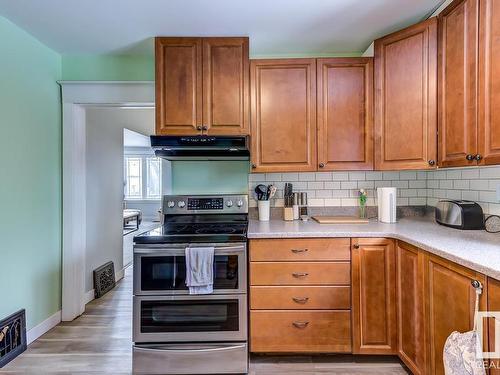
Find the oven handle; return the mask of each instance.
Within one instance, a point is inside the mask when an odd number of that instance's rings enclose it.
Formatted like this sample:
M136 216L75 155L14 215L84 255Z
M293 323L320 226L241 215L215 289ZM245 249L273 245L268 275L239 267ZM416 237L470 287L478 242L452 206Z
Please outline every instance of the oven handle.
M235 346L219 347L215 348L195 349L192 348L188 349L156 349L140 347L134 346L134 350L138 351L153 352L174 352L183 353L188 351L193 352L210 352L221 351L239 349L244 349L246 345L237 345Z
M143 247L135 248L134 251L135 254L150 254L156 256L163 254L180 255L185 255L185 248L165 248L153 246L150 247L144 246ZM245 252L245 245L236 245L234 246L215 246L215 253L225 253L233 251L234 252ZM154 252L152 251L154 248Z

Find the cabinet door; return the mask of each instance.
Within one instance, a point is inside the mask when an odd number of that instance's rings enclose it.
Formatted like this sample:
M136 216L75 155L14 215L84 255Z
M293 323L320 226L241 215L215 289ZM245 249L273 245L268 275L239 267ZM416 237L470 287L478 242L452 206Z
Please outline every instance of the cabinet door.
M475 298L476 294L471 284L471 280L478 280L484 285L483 295L486 295L486 278L481 274L437 257L429 255L426 261L425 288L424 294L427 305L426 330L428 337L428 374L437 375L444 375L443 358L443 350L446 339L453 331L464 332L470 331L473 327ZM486 310L486 298L482 297L480 301L480 310Z
M424 288L423 280L424 274L424 253L418 249L408 244L398 241L396 256L397 293L398 319L398 354L401 359L414 375L425 375L424 309L424 300L423 296Z
M318 161L320 170L368 170L373 169L373 120L372 106L373 84L373 58L333 58L331 59L317 59L318 78L317 82L318 134Z
M500 281L488 277L487 304L487 310L491 312L496 312L500 311ZM500 337L495 337L495 324L500 324L498 320L495 322L496 319L491 318L489 321L488 333L489 343L489 351L494 353L495 349L495 343L499 341ZM489 375L500 375L500 358L491 358L490 361L490 367Z
M377 170L404 169L424 169L435 168L437 155L437 20L433 18L384 37L375 41L375 165Z
M203 125L209 135L229 135L248 134L249 128L249 66L248 53L249 45L248 38L241 37L237 38L203 38Z
M493 0L480 0L480 19L479 58L479 113L478 152L481 158L479 163L485 165L500 164L500 2Z
M170 135L199 134L201 130L202 112L202 38L166 38L162 37L155 40L156 66L156 135Z
M477 120L476 94L478 23L478 0L453 1L439 16L439 76L438 80L439 102L439 153L440 165L444 167L474 165L478 164L474 158L477 153Z
M393 240L372 238L352 239L352 306L353 354L397 354L396 297L395 256L395 246Z
M254 172L293 171L316 171L316 63L316 59L281 59L279 60L254 60L250 62L251 76L252 148L252 167Z

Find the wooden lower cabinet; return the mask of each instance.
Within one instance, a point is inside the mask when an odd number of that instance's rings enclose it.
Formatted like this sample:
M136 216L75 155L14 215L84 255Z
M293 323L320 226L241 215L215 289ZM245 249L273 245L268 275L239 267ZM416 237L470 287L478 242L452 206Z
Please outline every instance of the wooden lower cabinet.
M500 312L500 281L488 277L487 300L487 310L490 312ZM500 340L500 336L497 340L495 334L495 324L500 324L500 322L494 322L498 319L489 319L488 324L488 342L489 352L495 352L495 342ZM492 358L490 360L489 371L490 375L500 375L500 358Z
M443 357L443 350L446 339L453 331L466 332L473 328L474 308L476 293L470 282L477 279L484 285L483 296L487 293L486 279L484 275L433 255L427 255L425 266L425 281L424 296L426 304L426 331L428 336L427 345L428 362L427 374L438 375L444 374ZM480 310L484 311L486 307L486 298L482 297L480 301Z
M350 311L319 310L301 311L287 310L283 311L267 310L259 310L250 312L250 352L269 352L334 353L351 352L351 332Z
M426 374L425 367L425 354L424 299L424 276L425 254L417 248L398 240L396 251L396 277L398 336L398 354L400 358L411 371L415 375L422 375Z
M353 354L397 354L397 341L395 277L395 241L391 239L379 238L352 239L352 309L353 331Z

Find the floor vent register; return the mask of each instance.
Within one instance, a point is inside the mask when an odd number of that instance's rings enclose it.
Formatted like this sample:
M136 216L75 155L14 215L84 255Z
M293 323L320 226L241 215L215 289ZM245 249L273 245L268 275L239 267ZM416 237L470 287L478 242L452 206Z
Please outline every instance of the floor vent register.
M93 271L94 282L95 298L99 298L115 287L116 283L115 278L114 265L112 261L110 261Z
M23 309L9 316L4 319L0 320L0 369L20 354L25 351L27 347L26 334L26 321L25 310Z

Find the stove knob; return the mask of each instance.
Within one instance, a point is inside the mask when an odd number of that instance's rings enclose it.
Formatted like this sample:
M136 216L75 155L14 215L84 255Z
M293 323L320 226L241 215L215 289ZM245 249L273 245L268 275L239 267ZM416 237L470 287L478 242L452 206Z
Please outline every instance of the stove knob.
M183 201L179 201L178 203L178 207L181 208L185 207L185 202Z
M228 208L229 207L232 207L233 205L233 201L232 200L228 200L226 204Z
M168 201L167 205L168 205L169 208L173 208L175 206L175 202L173 201Z
M238 207L242 207L244 203L242 200L238 200L237 205Z

